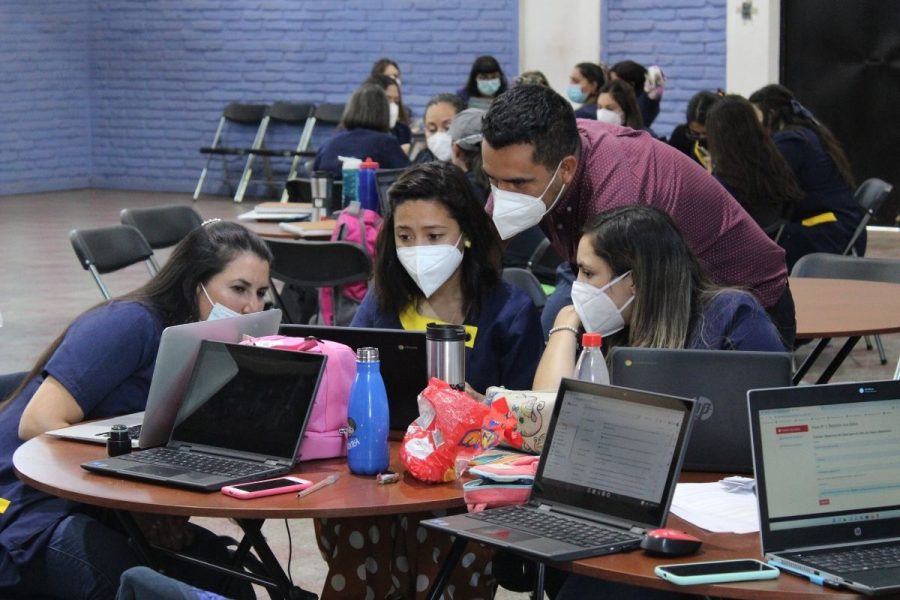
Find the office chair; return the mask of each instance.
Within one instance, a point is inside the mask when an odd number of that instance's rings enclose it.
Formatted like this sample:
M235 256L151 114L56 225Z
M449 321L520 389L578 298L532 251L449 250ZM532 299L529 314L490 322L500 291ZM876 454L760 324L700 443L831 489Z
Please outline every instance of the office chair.
M343 241L323 242L291 241L266 239L275 259L270 266L270 278L302 288L331 288L331 297L334 317L342 313L339 309L342 304L340 287L348 284L367 281L372 273L372 260L358 244ZM276 288L271 286L277 307L284 311L286 323L295 323ZM318 306L318 321L322 323L322 307Z
M157 269L152 259L153 251L147 241L137 229L131 226L120 225L94 229L73 229L69 235L70 242L77 257L83 268L91 273L105 299L108 300L112 297L99 275L112 272L143 261L151 277L157 273Z
M517 287L527 294L540 312L546 303L547 297L540 283L533 273L525 269L514 267L507 267L502 270L502 277L504 281Z
M823 253L813 253L801 257L794 266L791 272L791 277L804 277L842 279L894 283L900 283L900 260L880 258L869 258ZM811 361L815 360L829 340L824 337L810 355ZM794 382L799 382L808 370L809 366L805 363L794 377ZM880 348L881 364L886 364L888 360L884 356L880 338L876 337L876 342ZM852 294L852 289L847 291Z
M864 212L863 216L843 253L845 255L857 255L854 245L859 237L865 229L868 223L875 215L881 207L891 192L893 186L878 178L871 178L862 182L855 192L854 199ZM874 336L881 364L886 364L887 360L882 341L879 335ZM868 350L872 350L872 345L867 336L865 342Z
M552 247L549 240L545 238L537 245L528 261L528 270L532 272L541 283L549 285L556 285L556 271L559 266L564 260Z
M120 220L122 224L134 227L144 236L151 248L155 250L172 246L178 243L193 230L201 225L203 219L192 207L184 205L168 205L167 206L131 209L127 208L120 211ZM150 259L158 272L159 266L152 255Z
M192 199L197 200L201 192L213 156L222 156L223 182L229 190L233 189L229 179L227 166L229 157L247 155L250 150L262 147L265 132L262 125L268 105L257 104L230 103L225 107L221 116L211 145L199 148L200 153L207 155L207 162L202 170ZM247 138L249 129L253 129L256 133L250 146L242 145L228 145L231 139L240 137ZM252 165L253 155L249 155L245 166L244 173ZM245 178L242 173L241 182Z

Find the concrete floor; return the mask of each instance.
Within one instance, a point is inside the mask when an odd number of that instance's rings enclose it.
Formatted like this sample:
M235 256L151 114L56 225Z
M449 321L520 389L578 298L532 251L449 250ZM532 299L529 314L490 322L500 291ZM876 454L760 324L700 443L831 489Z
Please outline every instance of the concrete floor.
M0 330L0 373L27 370L38 355L75 316L102 300L99 291L88 273L80 268L66 237L70 229L116 225L121 208L191 203L190 195L102 190L79 190L65 192L0 197L0 312L2 319ZM289 521L290 545L285 521L266 522L264 532L283 565L288 566L288 549L292 548L290 571L295 583L315 592L321 589L325 578L325 565L316 548L310 520ZM833 381L875 380L891 378L900 353L900 334L883 337L889 360L888 365L880 365L875 351L866 351L862 344L852 351ZM233 218L253 207L249 201L237 206L226 198L205 197L192 205L205 217ZM900 231L871 232L868 255L900 259ZM103 277L113 294L123 293L143 283L148 276L144 268L139 265ZM208 528L235 535L238 528L224 520L199 519ZM502 590L496 597L505 600L528 598L526 594L516 594ZM808 344L797 352L798 363L809 350ZM828 349L818 364L823 365L834 351ZM161 251L158 258L163 263L169 252ZM815 369L806 379L811 382L818 373ZM259 597L268 597L262 590Z

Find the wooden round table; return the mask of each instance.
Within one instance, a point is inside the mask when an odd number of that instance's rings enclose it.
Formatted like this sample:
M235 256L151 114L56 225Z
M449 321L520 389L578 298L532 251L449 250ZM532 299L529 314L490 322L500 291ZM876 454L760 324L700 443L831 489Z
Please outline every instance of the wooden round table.
M797 327L797 338L804 339L857 336L896 332L900 331L900 284L867 281L815 278L790 278L789 283L796 309Z

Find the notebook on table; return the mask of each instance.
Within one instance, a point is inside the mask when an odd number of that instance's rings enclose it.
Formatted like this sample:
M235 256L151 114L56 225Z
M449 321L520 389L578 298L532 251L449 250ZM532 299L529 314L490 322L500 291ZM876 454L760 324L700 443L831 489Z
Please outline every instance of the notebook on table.
M806 577L818 584L846 588L869 595L897 594L900 590L900 380L752 390L748 396L763 553L771 565Z
M89 471L204 491L213 491L230 484L273 477L287 472L294 466L297 453L314 401L326 358L323 354L277 350L204 340L183 401L176 416L174 427L165 446L136 451L121 456L90 461L81 465Z
M428 375L424 332L392 329L358 328L330 326L298 325L282 325L280 331L282 335L301 337L313 337L345 344L355 351L360 347L375 347L379 349L380 367L389 401L390 429L404 432L419 415L417 402L418 394L427 387Z
M751 389L790 386L792 373L792 361L789 353L614 347L610 354L610 381L614 385L690 398L697 402L696 417L683 465L683 470L735 473L752 473L753 467L746 399L746 392Z
M202 341L209 340L228 342L239 342L245 334L256 337L276 334L282 318L282 310L276 309L211 321L204 321L169 327L162 332L159 348L149 390L145 411L78 424L69 427L48 431L48 435L94 443L105 444L112 426L122 424L129 428L133 447L147 448L164 444L167 440L187 385Z
M563 378L558 394L530 499L526 505L490 509L486 511L424 520L425 526L543 560L570 560L637 548L645 531L664 525L681 466L681 462L692 424L693 400Z

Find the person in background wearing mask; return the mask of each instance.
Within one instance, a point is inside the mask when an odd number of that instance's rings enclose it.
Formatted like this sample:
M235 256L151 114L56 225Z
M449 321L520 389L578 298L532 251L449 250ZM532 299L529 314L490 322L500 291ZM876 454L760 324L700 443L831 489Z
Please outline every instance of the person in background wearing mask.
M671 215L689 246L718 285L744 287L753 293L766 308L789 347L793 342L796 326L793 302L788 286L784 251L775 244L712 176L676 150L646 134L596 121L576 120L570 103L551 90L538 86L522 86L505 93L488 110L483 120L482 163L492 185L492 195L486 206L503 240L539 223L554 249L566 260L558 271L557 286L542 313L543 326L549 330L560 308L569 303L577 248L583 225L601 212L638 203L656 207Z
M581 105L575 112L576 118L597 119L597 101L600 89L606 82L605 76L602 67L598 64L586 62L576 64L570 75L570 83L567 89L568 100Z
M409 116L409 111L402 101L401 89L399 84L395 79L385 75L371 76L363 83L378 85L382 87L389 102L389 120L390 132L397 140L404 152L409 154L411 146L412 135L408 120Z
M449 132L450 125L457 114L465 108L465 103L458 95L450 93L441 93L431 98L426 105L424 123L427 149L416 156L414 162L416 164L431 162L435 160L450 161L452 157L452 143Z
M384 169L405 168L411 163L396 138L389 134L390 116L389 101L383 89L377 84L364 84L354 92L346 106L337 132L319 148L313 163L313 170L323 170L331 172L337 179L341 177L342 165L338 156L364 158L370 157Z
M725 95L720 89L715 92L707 90L701 90L692 97L687 106L685 123L676 126L666 143L676 148L696 161L710 172L712 168L711 160L707 146L707 135L706 122L708 113L719 99Z
M622 80L630 85L634 93L644 126L651 127L660 111L661 98L664 90L665 78L658 66L652 66L650 70L635 61L627 60L616 63L609 69L610 80Z
M486 110L496 97L508 89L508 83L498 61L492 56L480 56L473 63L466 86L456 92L467 104L467 108L477 108Z
M471 108L462 111L455 117L450 125L449 133L451 140L451 162L463 171L472 188L473 194L483 207L490 192L490 185L482 170L481 147L482 134L481 129L481 122L485 111Z
M166 327L238 313L245 314L262 310L269 283L269 266L273 258L265 242L238 224L215 220L193 230L176 247L158 274L138 290L96 306L78 316L38 359L24 380L0 405L0 496L11 501L0 519L0 593L3 597L114 598L122 572L142 563L114 515L45 494L22 483L13 472L12 455L22 442L50 430L65 427L85 420L110 417L144 410L162 331ZM202 551L210 558L227 562L226 544L213 534L178 517L134 514L149 542L174 550ZM220 576L173 560L164 566L170 575L208 589L217 587ZM255 598L249 585L231 586L232 595Z
M467 389L477 396L493 384L515 389L528 389L543 347L537 310L525 293L501 280L501 243L485 212L473 196L462 170L447 162L433 162L414 166L401 175L388 192L391 206L378 237L374 281L351 326L422 330L431 322L463 325L468 333L465 352ZM419 520L436 516L430 512L401 515L316 520L316 538L329 567L320 599L353 598L418 598L430 584L447 556L451 543L451 537L419 527ZM455 568L449 582L458 598L493 598L494 585L491 550L473 543L466 548L467 558Z
M652 134L650 130L644 127L643 121L635 99L634 93L629 85L619 80L615 80L607 83L600 88L597 100L597 120L616 125L628 127L637 130L645 130Z
M776 329L760 304L750 293L733 288L721 288L712 283L687 245L670 217L663 212L647 206L629 206L603 213L585 227L577 248L578 276L572 287L573 305L565 307L558 313L531 389L557 389L561 377L571 377L576 363L576 352L581 331L597 332L603 336L605 351L616 345L635 347L769 351L784 352L785 348Z

